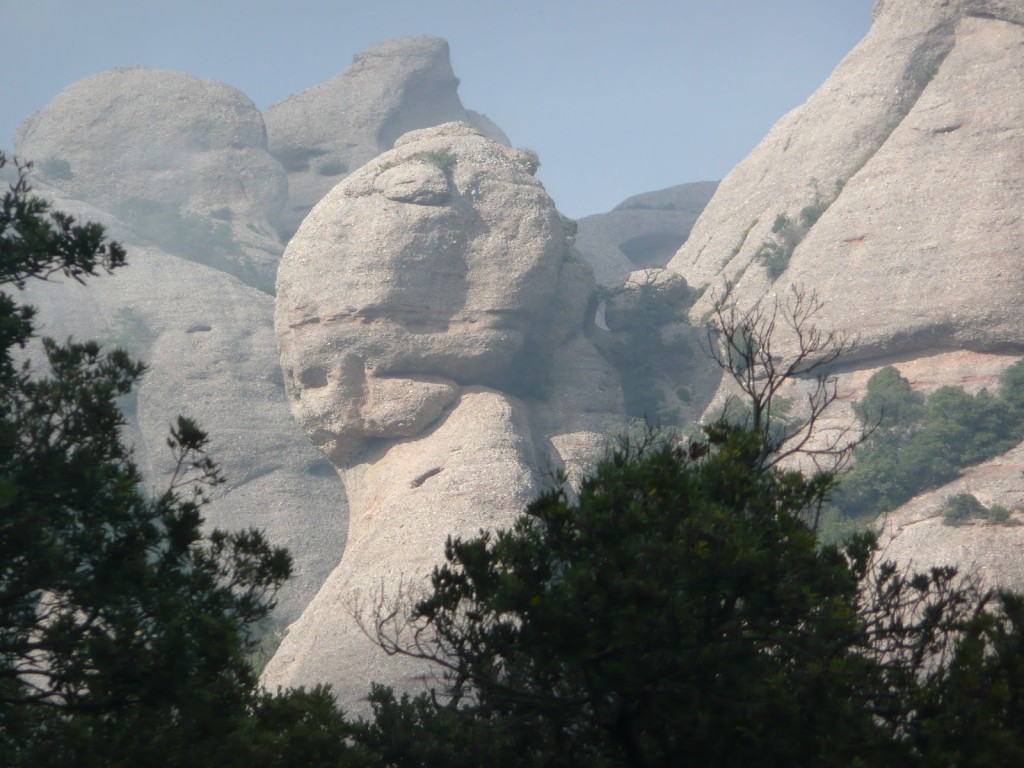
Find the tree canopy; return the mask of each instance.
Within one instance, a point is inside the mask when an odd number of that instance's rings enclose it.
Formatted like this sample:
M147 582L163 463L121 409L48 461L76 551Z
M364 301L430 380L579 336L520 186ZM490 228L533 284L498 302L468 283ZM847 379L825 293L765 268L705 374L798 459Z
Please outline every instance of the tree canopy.
M145 368L122 350L103 351L96 343L41 341L49 369L40 372L18 351L35 338L34 309L18 302L17 293L29 280L61 275L81 281L125 265L125 252L95 224L80 224L31 193L22 166L17 181L3 196L0 219L0 761L5 765L244 765L260 744L260 764L273 765L287 747L339 756L344 735L327 692L260 695L247 656L254 640L251 629L272 610L276 590L291 571L291 558L255 530L203 532L201 512L208 488L221 481L217 467L205 453L206 435L190 420L179 418L167 439L178 468L167 490L153 498L140 489L141 476L121 438L122 416L115 399L128 392ZM281 734L261 731L261 721L293 724ZM295 728L299 722L330 724L331 729Z
M1011 765L1024 759L1022 662L1024 601L1018 594L990 591L950 566L917 573L884 560L873 535L863 532L839 544L821 545L814 530L819 511L837 486L835 467L804 476L776 459L806 444L809 423L773 430L770 400L790 376L818 370L817 361L834 359L835 342L808 326L814 301L798 295L794 317L803 331L802 363L780 364L768 338L780 313L720 314L727 321L719 358L754 402L748 422L717 421L694 441L654 437L613 450L574 493L560 486L538 497L510 529L450 540L425 596L381 603L362 620L384 650L430 660L439 671L433 690L416 697L399 697L385 687L373 692L375 719L358 736L392 765L784 766ZM810 400L812 420L820 416L835 390L825 375ZM844 440L831 455L841 457L851 443Z

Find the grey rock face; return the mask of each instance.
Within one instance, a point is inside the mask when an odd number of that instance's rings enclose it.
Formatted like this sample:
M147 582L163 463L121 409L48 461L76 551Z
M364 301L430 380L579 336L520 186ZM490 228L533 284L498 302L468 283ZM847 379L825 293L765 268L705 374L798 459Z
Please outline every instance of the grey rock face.
M457 398L459 385L498 383L521 353L532 327L549 307L566 247L556 210L540 184L525 171L519 152L501 147L464 124L451 124L408 134L396 147L340 183L309 215L288 246L278 274L277 330L285 377L298 420L332 462L341 467L371 439L414 435Z
M909 353L937 347L991 349L1023 345L1024 267L1019 257L1022 223L1024 93L1016 85L1024 80L1024 30L999 3L918 3L889 1L879 7L873 29L806 104L783 118L752 154L725 179L686 244L669 264L696 287L734 282L734 296L747 304L793 283L815 289L826 303L823 326L859 333L861 357ZM696 317L708 310L709 297L695 307ZM767 243L778 258L764 252Z
M264 670L262 681L269 688L329 683L346 712L363 712L371 682L385 682L399 689L417 693L425 689L438 671L427 663L389 656L374 645L361 630L355 615L371 621L374 607L395 600L400 585L418 595L431 568L440 560L447 535L471 536L482 528L505 527L534 495L537 489L532 434L523 404L498 392L468 387L442 419L415 438L394 443L385 455L350 468L343 473L353 515L345 556L298 621L290 626L281 646Z
M591 344L585 332L595 287L589 267L570 252L555 205L531 174L530 156L491 141L466 124L454 123L406 133L391 150L352 174L317 204L288 245L278 275L276 327L286 385L297 421L342 474L350 501L351 523L342 563L286 638L263 674L268 687L332 682L345 709L362 708L370 679L384 680L409 691L430 667L389 658L363 635L353 614L355 600L372 601L382 586L390 594L400 583L421 589L423 577L440 558L445 537L509 524L538 489L538 478L561 467L579 472L622 416L622 395L615 373Z
M588 216L579 220L575 246L593 268L597 282L603 286L621 282L634 269L664 267L687 238L693 226L717 188L717 182L698 182L673 187L630 197L607 213Z
M393 146L396 139L408 131L459 120L479 127L484 133L507 144L507 139L487 117L464 109L457 93L458 81L451 68L447 41L437 37L417 36L380 42L355 56L351 66L332 79L271 106L265 114L271 149L288 171L289 200L279 223L284 237L289 237L316 203L347 174Z
M38 307L43 334L62 340L95 338L106 345L120 345L148 364L150 369L126 406L128 421L126 436L149 487L158 493L167 485L172 468L166 442L169 428L179 414L194 418L211 437L210 454L222 468L227 482L216 490L213 502L203 511L209 525L229 529L262 527L273 544L287 547L295 559L295 572L282 593L275 619L285 624L296 618L335 566L347 532L346 496L334 471L310 445L289 414L273 339L273 299L221 272L179 258L152 247L131 247L128 266L81 286L73 281L28 284L24 300ZM125 226L111 216L76 201L55 198L54 208L106 225L111 236L120 238Z
M843 405L859 398L869 373L888 362L896 365L916 389L991 381L1024 351L1024 204L1024 29L1021 3L998 0L927 2L887 0L877 3L873 29L806 103L782 119L758 147L724 180L688 240L669 264L694 286L711 288L692 310L694 320L704 316L727 281L742 307L781 295L793 284L815 291L824 303L819 326L859 336L859 347L838 372L844 400L822 427L836 431L849 425L854 415ZM968 470L954 483L921 495L887 517L885 553L921 567L944 563L983 568L990 583L1024 584L1019 562L1020 530L977 523L957 529L942 525L939 512L945 497L966 489L987 504L1024 507L1019 447L1003 457Z
M269 154L262 115L245 95L230 86L186 74L138 67L110 71L76 82L64 90L39 112L24 121L15 140L19 156L34 159L40 176L62 194L113 212L133 226L140 240L159 243L183 256L228 271L256 286L271 287L281 247L270 223L286 200L286 177L280 164Z

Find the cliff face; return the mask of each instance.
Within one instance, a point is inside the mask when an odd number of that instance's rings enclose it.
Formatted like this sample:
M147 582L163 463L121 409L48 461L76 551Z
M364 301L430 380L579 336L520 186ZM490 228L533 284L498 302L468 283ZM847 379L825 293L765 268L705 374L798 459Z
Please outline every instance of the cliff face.
M265 115L271 151L288 171L288 202L278 221L284 238L292 235L311 208L346 175L393 146L395 141L407 131L460 120L474 125L507 144L504 134L485 117L464 108L457 93L458 81L451 68L447 41L437 37L419 36L379 42L355 56L352 65L331 79L269 107Z
M579 220L575 246L593 268L598 284L608 286L621 282L635 269L663 268L688 237L695 223L717 187L717 182L697 182L632 196L607 213L591 215Z
M907 2L888 0L876 4L873 28L805 104L784 117L749 156L727 176L669 267L706 292L690 314L698 322L726 292L744 308L783 295L794 284L813 291L825 302L819 325L858 337L859 346L838 368L840 390L847 403L832 414L833 427L853 419L848 402L862 396L868 375L890 362L922 393L945 384L977 389L982 379L995 387L999 373L1024 353L1024 100L1024 9L1017 2ZM967 489L985 503L998 503L1013 509L1024 502L1019 449L983 468L969 470L959 481L922 496L888 517L887 536L897 535L889 552L921 565L956 561L968 568L976 554L992 579L1019 585L1023 571L1006 553L1018 545L1018 530L971 525L956 529L941 525L940 512L947 496ZM977 544L990 538L1004 542L1000 548Z
M483 117L462 108L443 39L418 37L384 42L355 57L355 64L338 78L273 107L265 118L246 96L231 86L186 74L137 67L113 70L72 84L23 124L16 139L17 156L36 161L32 185L58 209L107 226L109 235L127 246L130 266L82 287L73 282L30 285L27 301L38 306L43 333L59 338L91 338L125 347L149 366L149 372L126 406L126 434L149 484L159 490L168 473L167 429L179 413L193 417L212 436L211 452L228 478L205 513L210 525L224 528L261 527L275 545L287 546L295 560L295 573L282 594L275 618L284 624L297 618L342 557L348 521L347 499L333 467L313 448L289 412L273 332L274 281L284 245L277 228L290 209L296 221L348 171L335 171L338 162L360 165L391 145L408 127L423 127L459 116L501 132ZM391 425L403 418L405 391L384 385L367 415ZM390 174L392 188L399 191L409 180ZM557 281L558 269L541 276ZM288 208L301 198L301 211Z
M720 288L727 279L741 303L749 303L792 283L813 287L826 304L825 325L859 334L861 358L907 354L938 347L995 350L1022 347L1024 270L1019 248L1024 228L1019 201L1024 184L1024 92L1018 86L1024 78L1024 29L1016 19L1021 11L995 3L889 3L878 6L873 29L807 103L782 119L748 158L726 177L689 239L669 264L693 285ZM693 310L698 316L709 307L709 296Z
M229 273L262 290L270 290L282 248L272 225L287 195L287 182L281 165L269 154L262 115L245 95L228 85L182 73L137 67L110 71L73 83L36 114L25 120L16 137L17 154L35 161L39 178L65 197L80 200L113 214L132 229L137 241L155 245Z
M216 489L204 515L209 525L231 530L256 526L265 530L271 543L288 548L294 556L295 573L282 592L275 619L284 624L296 618L336 564L344 541L347 514L345 496L332 469L307 441L288 411L273 339L273 298L217 270L181 258L151 245L136 244L129 248L129 266L81 285L71 281L28 284L24 300L38 308L42 334L59 339L96 339L106 346L120 346L147 363L148 373L124 405L127 424L125 437L146 480L146 487L159 491L168 486L174 467L166 444L169 428L179 414L191 417L211 436L210 455L219 463L227 482ZM105 212L76 201L51 195L55 209L106 225L112 238L132 237L126 226Z

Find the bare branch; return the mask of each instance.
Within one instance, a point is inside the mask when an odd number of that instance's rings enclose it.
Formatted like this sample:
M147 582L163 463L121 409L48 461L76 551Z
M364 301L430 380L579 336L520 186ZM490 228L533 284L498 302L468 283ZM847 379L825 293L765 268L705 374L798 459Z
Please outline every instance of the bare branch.
M728 283L715 303L707 329L707 350L714 362L727 373L739 388L744 406L748 409L748 426L763 438L759 467L763 470L798 456L808 459L818 471L838 471L849 461L852 450L866 438L865 431L848 427L822 441L816 430L823 415L838 398L837 379L831 372L836 363L855 348L856 340L844 333L820 330L816 322L824 304L815 293L794 285L784 300L760 301L748 310L740 310ZM804 399L804 414L796 420L780 419L781 390L797 381L810 382L811 389ZM787 344L784 355L777 348L780 343Z

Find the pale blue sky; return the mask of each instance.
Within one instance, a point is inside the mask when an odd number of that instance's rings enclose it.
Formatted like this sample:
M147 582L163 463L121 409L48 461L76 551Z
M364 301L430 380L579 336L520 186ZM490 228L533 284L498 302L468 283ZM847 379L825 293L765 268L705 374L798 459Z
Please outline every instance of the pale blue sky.
M685 182L722 178L757 142L778 118L802 102L869 29L872 0L404 0L0 0L4 31L0 52L0 146L10 147L17 124L73 81L116 66L142 65L181 70L226 82L244 91L261 108L333 76L349 64L354 54L380 39L429 32L449 39L463 104L491 116L517 145L537 150L542 162L540 177L564 213L577 217L609 209L628 195Z

